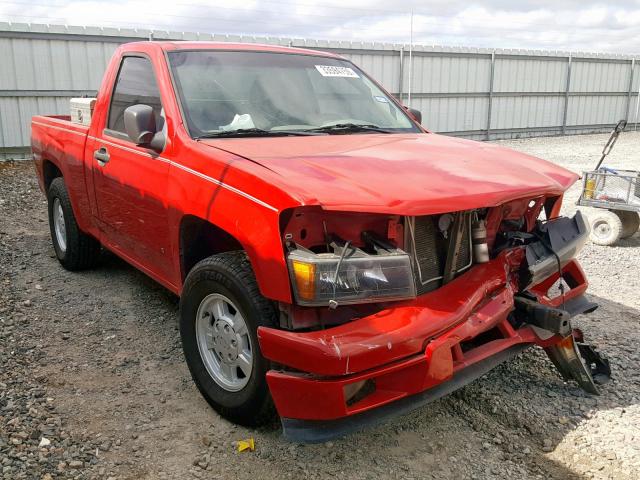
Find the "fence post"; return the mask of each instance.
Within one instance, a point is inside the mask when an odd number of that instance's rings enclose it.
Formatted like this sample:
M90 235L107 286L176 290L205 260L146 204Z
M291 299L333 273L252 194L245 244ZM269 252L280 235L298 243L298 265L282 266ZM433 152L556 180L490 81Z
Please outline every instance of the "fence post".
M631 68L629 78L629 83L627 99L626 116L625 118L628 122L630 118L630 113L632 96L633 92L634 75L635 65L635 57L631 61Z
M638 95L636 98L636 120L635 118L633 129L638 132L638 113L640 113L640 85L638 85Z
M490 79L489 80L488 105L487 116L487 120L486 139L489 140L490 138L491 129L492 107L493 93L494 87L495 65L495 57L496 53L495 48L491 54Z
M571 80L572 64L572 54L570 53L568 57L567 70L567 76L566 81L564 105L562 125L562 135L566 135L566 126L568 113L569 97Z
M399 77L398 100L403 104L403 92L404 70L404 46L401 46L399 52Z

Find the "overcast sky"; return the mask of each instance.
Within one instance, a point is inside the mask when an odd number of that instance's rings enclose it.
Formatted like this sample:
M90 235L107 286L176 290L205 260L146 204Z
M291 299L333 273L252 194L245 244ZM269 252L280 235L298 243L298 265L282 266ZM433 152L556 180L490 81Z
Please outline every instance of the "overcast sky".
M486 0L482 1L456 0L441 1L423 0L401 2L390 0L235 0L211 1L195 0L155 1L124 0L106 1L24 0L0 0L0 21L144 28L170 30L264 35L329 39L408 42L410 37L410 17L413 9L414 43L504 48L524 48L614 52L621 53L640 53L640 0L611 0L604 2L585 0Z

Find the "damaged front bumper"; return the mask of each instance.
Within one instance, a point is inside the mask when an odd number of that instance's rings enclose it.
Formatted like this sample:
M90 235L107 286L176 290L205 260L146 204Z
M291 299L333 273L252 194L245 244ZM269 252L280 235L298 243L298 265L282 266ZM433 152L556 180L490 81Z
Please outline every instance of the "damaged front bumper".
M572 335L570 329L552 331L548 325L535 320L536 315L526 315L523 322L521 301L516 293L527 248L517 248L504 251L487 263L477 265L453 281L432 292L407 302L394 304L374 314L339 326L313 332L296 332L260 327L258 337L263 355L280 368L268 371L267 379L274 402L282 421L285 436L293 441L312 442L325 441L428 403L465 385L529 346L536 345L552 350ZM568 322L571 317L595 308L584 296L588 283L577 261L560 258L561 268L528 290L527 305L533 308L547 307ZM569 287L560 298L549 298L548 291L561 277ZM571 243L583 241L582 232L566 240ZM562 363L563 359L557 356L564 367L563 375L577 366ZM557 264L558 258L550 253L549 257ZM574 306L570 311L561 308L570 304ZM543 255L538 262L546 262Z

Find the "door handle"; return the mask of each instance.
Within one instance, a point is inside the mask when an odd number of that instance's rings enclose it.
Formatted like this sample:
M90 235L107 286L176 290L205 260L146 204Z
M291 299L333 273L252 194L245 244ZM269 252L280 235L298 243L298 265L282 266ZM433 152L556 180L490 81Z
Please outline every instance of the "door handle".
M104 166L109 162L110 158L108 151L105 147L100 148L94 152L94 157L97 161L100 166Z

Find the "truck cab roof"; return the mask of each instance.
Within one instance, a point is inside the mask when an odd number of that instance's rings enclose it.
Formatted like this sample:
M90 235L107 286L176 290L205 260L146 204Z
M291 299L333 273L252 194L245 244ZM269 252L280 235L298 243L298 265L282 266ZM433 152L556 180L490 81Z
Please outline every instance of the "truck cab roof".
M160 48L165 51L182 50L213 50L236 51L245 51L288 54L299 54L333 58L343 58L338 55L328 52L317 50L276 45L252 43L217 42L209 41L147 41L143 42L138 42L128 43L121 46L122 51L140 51L149 48Z

